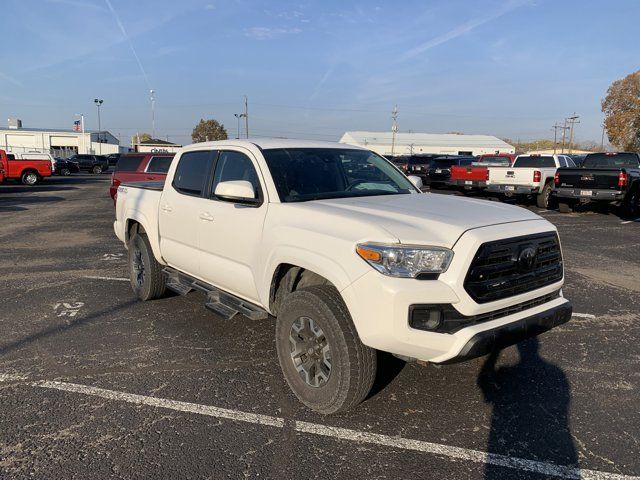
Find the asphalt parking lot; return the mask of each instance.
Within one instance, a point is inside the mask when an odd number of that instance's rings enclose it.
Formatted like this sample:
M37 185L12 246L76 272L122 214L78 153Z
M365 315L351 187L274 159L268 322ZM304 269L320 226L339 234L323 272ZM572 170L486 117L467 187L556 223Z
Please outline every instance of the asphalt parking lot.
M113 206L108 194L109 175L56 177L35 188L12 184L0 186L0 478L462 478L627 478L640 475L640 221L620 218L614 213L589 211L565 215L528 206L558 226L563 243L567 282L563 293L573 301L575 315L571 322L538 338L505 350L497 357L438 368L407 364L386 356L371 397L351 413L326 418L304 409L290 392L280 372L275 352L273 320L253 322L241 316L225 322L203 307L203 297L196 293L144 303L136 302L127 281L126 252L112 232Z

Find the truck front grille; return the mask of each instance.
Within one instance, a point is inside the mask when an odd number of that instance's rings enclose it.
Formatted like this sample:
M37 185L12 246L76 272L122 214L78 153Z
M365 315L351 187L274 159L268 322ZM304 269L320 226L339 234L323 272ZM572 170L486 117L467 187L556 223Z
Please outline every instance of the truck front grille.
M506 298L534 290L557 282L563 278L563 263L558 236L554 233L543 233L484 243L479 248L472 262L464 282L464 287L468 294L478 303L485 303Z

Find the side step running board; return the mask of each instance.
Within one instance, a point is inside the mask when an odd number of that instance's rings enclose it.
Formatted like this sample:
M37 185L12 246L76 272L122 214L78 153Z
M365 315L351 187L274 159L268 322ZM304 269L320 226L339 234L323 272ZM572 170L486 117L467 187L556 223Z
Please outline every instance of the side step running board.
M227 320L232 318L239 313L252 320L260 320L268 318L268 313L264 309L245 300L223 291L211 285L176 270L170 267L164 267L163 272L167 277L166 287L181 295L185 295L194 290L201 291L207 295L206 307Z

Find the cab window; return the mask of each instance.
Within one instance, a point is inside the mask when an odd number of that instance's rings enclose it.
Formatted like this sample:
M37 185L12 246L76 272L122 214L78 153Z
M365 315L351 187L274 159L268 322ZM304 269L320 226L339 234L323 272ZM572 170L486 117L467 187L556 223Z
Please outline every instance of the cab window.
M235 151L222 151L216 164L211 192L215 192L216 186L221 182L240 180L244 180L250 182L253 187L256 198L261 198L261 193L260 184L256 170L251 160L243 153Z

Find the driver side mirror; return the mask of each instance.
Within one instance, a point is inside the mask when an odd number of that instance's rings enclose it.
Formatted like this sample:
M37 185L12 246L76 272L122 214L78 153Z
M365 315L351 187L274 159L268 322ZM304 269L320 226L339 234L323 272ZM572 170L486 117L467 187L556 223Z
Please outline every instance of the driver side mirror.
M423 183L422 179L418 176L413 175L409 175L408 178L414 186L420 190L423 188Z
M258 205L260 202L256 195L253 185L249 182L245 180L235 180L233 181L226 181L218 183L215 189L214 194L218 199L231 202Z

